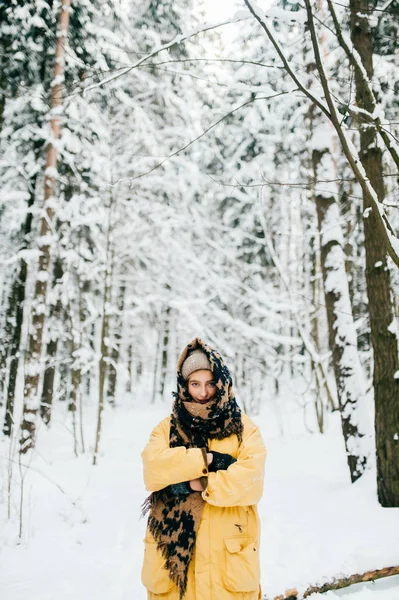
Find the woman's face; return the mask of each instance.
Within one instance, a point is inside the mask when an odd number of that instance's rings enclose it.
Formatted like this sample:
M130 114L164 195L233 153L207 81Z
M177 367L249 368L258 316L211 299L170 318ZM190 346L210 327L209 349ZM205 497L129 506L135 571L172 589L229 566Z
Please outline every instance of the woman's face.
M215 383L213 379L213 373L209 370L198 370L191 374L188 379L188 391L193 400L198 403L205 404L214 398L217 390Z

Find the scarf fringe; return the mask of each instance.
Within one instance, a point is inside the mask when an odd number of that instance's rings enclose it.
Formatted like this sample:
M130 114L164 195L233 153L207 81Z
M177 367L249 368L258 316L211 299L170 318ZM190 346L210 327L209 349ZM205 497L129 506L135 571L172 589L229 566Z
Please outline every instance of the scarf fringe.
M151 509L160 500L164 500L165 498L165 493L163 488L162 490L161 490L157 492L152 492L144 501L141 506L141 518L145 517L145 516Z
M169 577L179 589L179 600L182 600L187 590L187 570L182 575L173 567L177 564L171 560L174 555L169 552L167 544L161 543L161 535L158 529L158 520L149 515L148 522L148 528L157 543L157 547L165 560L165 567L163 567L169 571ZM148 500L152 496L149 496Z

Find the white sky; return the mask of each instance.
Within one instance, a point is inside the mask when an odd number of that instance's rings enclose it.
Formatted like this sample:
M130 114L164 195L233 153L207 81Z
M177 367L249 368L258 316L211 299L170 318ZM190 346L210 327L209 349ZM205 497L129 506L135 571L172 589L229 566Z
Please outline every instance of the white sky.
M205 7L207 12L207 20L212 21L218 21L234 15L237 9L237 4L236 0L204 0Z

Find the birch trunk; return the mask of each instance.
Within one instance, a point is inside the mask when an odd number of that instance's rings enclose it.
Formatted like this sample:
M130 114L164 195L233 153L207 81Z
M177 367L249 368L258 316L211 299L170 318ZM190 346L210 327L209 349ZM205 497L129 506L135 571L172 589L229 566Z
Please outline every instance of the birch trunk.
M40 367L45 319L47 284L49 275L50 255L50 242L51 228L53 220L56 181L57 175L57 157L56 144L60 136L60 109L62 105L62 100L65 46L69 26L70 6L71 0L63 0L60 13L55 55L55 61L54 78L51 97L51 115L50 124L54 141L48 144L45 175L44 180L44 199L40 224L40 235L38 245L40 252L39 262L32 306L32 311L27 354L27 362L25 371L24 392L25 396L21 429L20 452L25 453L35 445L36 425L37 413L40 405L39 384Z
M367 431L367 418L364 402L365 387L362 369L357 349L357 336L352 314L345 260L344 239L340 221L339 207L333 193L316 193L315 196L320 236L321 262L329 333L329 344L331 351L341 419L342 432L344 438L348 465L352 482L356 481L364 472L367 462L367 449L364 437ZM329 174L335 170L329 151L327 149L313 151L313 164L315 179L327 179Z

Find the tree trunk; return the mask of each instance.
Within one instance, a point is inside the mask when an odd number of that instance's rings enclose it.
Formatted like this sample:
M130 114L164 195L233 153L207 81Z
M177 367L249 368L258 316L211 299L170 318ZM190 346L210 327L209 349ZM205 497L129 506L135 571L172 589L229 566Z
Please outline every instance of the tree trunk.
M331 351L341 418L341 423L350 474L352 482L356 481L364 472L367 462L367 450L362 439L367 431L366 411L363 405L365 389L364 378L357 349L357 337L353 319L345 263L344 241L340 221L339 207L333 195L316 193L315 197L320 235L321 261L329 334L329 344ZM315 179L324 179L327 173L334 172L330 154L326 148L325 150L313 150L313 164Z
M22 333L23 313L25 297L25 289L27 273L27 263L21 258L19 271L12 285L12 289L9 299L9 309L15 311L14 315L15 323L12 328L8 352L10 358L7 391L6 408L3 429L4 434L10 436L14 419L13 419L15 396L19 359L20 355L19 351Z
M128 378L126 384L126 392L130 393L132 391L133 363L133 347L131 343L128 345L127 356L127 370Z
M78 447L77 424L76 416L77 412L78 405L81 406L80 390L81 382L81 369L76 367L72 368L72 385L70 401L68 405L68 409L72 414L72 423L74 446L74 452L75 456L78 456ZM84 452L84 442L81 428L80 430L81 436L82 451ZM80 424L82 427L81 419L82 415L80 410ZM73 352L77 349L73 344Z
M162 340L161 361L161 369L159 381L159 388L160 398L163 399L164 394L167 371L168 359L169 331L170 325L170 306L166 310L166 314L165 318L163 336Z
M7 391L6 408L3 429L4 435L11 435L11 431L13 420L15 393L19 361L19 352L21 343L27 274L27 264L25 260L21 258L19 265L19 270L13 283L9 301L9 311L7 311L14 320L13 326L10 330L9 346L6 350L6 354L10 357ZM32 226L32 215L31 208L34 204L37 176L36 174L30 181L30 194L27 207L27 212L23 228L23 236L22 249L27 249Z
M115 401L117 378L117 367L120 355L120 345L122 336L123 322L123 315L125 298L126 284L122 283L119 290L119 294L116 302L118 313L115 319L115 328L110 360L108 376L108 387L107 396L110 403L115 405Z
M59 335L59 325L61 316L62 306L60 298L57 298L56 303L50 315L50 320L53 321L54 328L51 328L50 339L47 345L46 352L46 357L47 365L45 369L43 383L42 394L40 408L40 414L43 420L46 424L50 424L54 392L55 368L55 362L57 354ZM63 272L61 260L57 259L54 265L54 281L57 282L62 278Z
M100 350L99 371L99 397L97 423L95 446L93 457L93 465L97 465L97 459L102 427L102 414L104 409L105 385L108 367L109 351L109 306L111 298L113 266L113 252L111 249L111 217L113 200L111 198L108 210L108 226L106 240L106 268L102 311L101 334Z
M163 337L161 333L157 331L157 337L156 352L154 364L153 379L152 395L151 400L151 404L154 404L156 400L158 386L157 385L159 375L160 367L159 369L160 364L162 348L161 348Z
M99 398L97 424L95 447L93 458L93 464L97 464L97 458L102 426L102 414L104 407L105 384L108 360L108 355L109 349L108 345L109 323L109 317L107 313L107 307L109 300L110 288L109 281L106 281L104 292L102 317L101 336L101 344L99 366Z
M321 291L319 281L319 273L321 276L320 254L320 250L318 242L318 238L312 236L310 245L311 253L311 262L310 281L312 293L312 303L309 309L314 311L313 314L309 314L309 319L311 322L311 336L318 355L320 355L319 326L320 300ZM324 432L325 405L323 395L323 386L320 380L320 375L318 367L311 357L311 370L315 388L314 392L315 396L314 401L317 422L320 434ZM302 261L304 266L306 261Z
M375 426L377 465L377 488L379 501L383 507L399 507L399 371L398 340L393 325L394 321L393 304L391 296L390 275L387 263L387 249L378 233L376 212L367 195L363 194L367 292L374 363L373 379L375 403ZM350 0L351 20L351 38L355 49L361 58L364 68L370 81L373 76L373 43L368 17L372 17L373 3L366 0ZM360 159L380 202L384 199L382 152L378 145L376 129L365 123L360 123ZM359 107L368 111L372 108L370 97L363 79L356 71L355 75L356 91L356 99Z
M51 225L53 221L54 209L52 205L54 198L57 174L57 157L56 144L50 142L47 149L46 169L44 179L44 200L40 225L40 235L38 245L40 252L39 262L32 307L32 321L30 326L24 387L24 405L21 432L20 451L25 454L30 448L34 447L36 430L36 418L40 403L40 398L38 390L43 337L43 330L45 321L47 283L49 274L50 258L50 245L48 239L51 233ZM54 78L51 97L51 107L52 111L50 123L54 140L58 141L60 134L60 118L59 114L62 103L62 97L65 48L66 38L69 26L70 4L71 0L63 0L60 11L59 26L56 39Z

